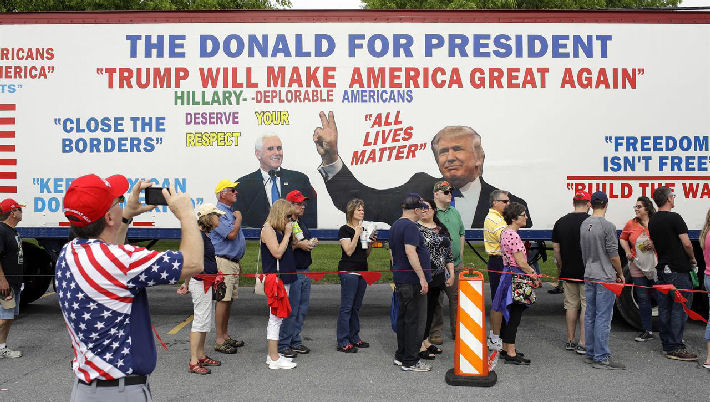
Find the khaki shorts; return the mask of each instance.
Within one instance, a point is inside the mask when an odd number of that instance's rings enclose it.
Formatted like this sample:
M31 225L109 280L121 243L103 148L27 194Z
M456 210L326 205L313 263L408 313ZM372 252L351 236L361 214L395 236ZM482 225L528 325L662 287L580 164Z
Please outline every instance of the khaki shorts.
M226 287L226 291L224 299L221 301L231 301L238 298L239 275L241 271L241 268L239 263L226 259L220 257L216 257L218 272L226 274L233 274L231 275L226 275L224 280Z
M584 282L573 282L563 281L564 299L564 306L565 310L579 310L581 304L581 309L586 309L586 302L585 287Z

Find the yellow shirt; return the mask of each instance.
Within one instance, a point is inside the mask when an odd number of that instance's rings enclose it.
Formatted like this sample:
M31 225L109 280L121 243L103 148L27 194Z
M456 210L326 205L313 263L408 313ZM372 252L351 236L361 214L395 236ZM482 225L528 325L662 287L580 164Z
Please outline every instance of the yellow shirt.
M502 232L507 226L507 225L501 214L495 209L491 208L488 213L485 219L484 224L483 238L484 238L485 251L490 255L501 255L500 237Z

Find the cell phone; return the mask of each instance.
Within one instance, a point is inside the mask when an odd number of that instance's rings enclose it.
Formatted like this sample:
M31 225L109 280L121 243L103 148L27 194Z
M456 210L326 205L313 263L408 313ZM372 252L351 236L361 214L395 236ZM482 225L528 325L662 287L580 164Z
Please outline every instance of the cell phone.
M145 201L146 205L168 205L166 200L162 192L163 188L161 187L149 187L145 189Z

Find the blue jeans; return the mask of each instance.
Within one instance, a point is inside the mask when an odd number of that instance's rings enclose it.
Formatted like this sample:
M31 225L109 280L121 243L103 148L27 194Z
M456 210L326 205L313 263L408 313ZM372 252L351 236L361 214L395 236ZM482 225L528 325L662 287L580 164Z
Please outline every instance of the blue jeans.
M302 343L301 332L305 318L308 312L311 286L311 279L302 273L308 272L308 268L304 270L299 270L297 276L297 281L291 284L289 291L289 301L292 311L288 318L284 319L281 325L279 337L278 349L281 351L294 347L300 346Z
M606 359L610 356L609 344L610 326L613 314L613 308L616 296L613 292L599 283L585 282L586 307L585 318L585 336L586 356L593 357L594 361L602 361Z
M359 336L360 325L359 318L359 311L362 305L364 295L367 285L362 276L353 274L339 273L341 284L341 303L338 316L337 325L337 343L339 347L359 343L361 340Z
M634 288L636 295L636 300L638 304L641 321L644 330L651 332L652 330L652 299L657 299L656 290L639 287ZM654 282L645 277L632 277L633 284L639 286L645 286L650 287L654 285Z
M659 310L660 332L660 338L664 352L671 352L685 348L683 341L683 334L687 316L681 304L675 302L673 292L668 292L668 294L663 294L659 292L657 297ZM665 273L659 268L658 273L659 284L672 284L678 289L691 289L692 285L689 273L676 273L678 272ZM692 301L692 294L688 292L681 292L682 295L688 299L687 303L688 307Z
M710 342L710 319L706 327L705 333L704 340ZM705 284L705 290L709 290L710 292L710 275L705 275L704 286ZM709 306L710 304L710 297L708 297Z

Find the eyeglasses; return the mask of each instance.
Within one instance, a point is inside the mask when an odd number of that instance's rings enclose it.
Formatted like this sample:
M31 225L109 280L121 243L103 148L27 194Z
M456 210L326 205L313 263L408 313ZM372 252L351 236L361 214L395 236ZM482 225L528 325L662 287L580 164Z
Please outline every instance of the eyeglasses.
M231 189L226 190L233 193L237 193L237 189L235 188L229 188Z
M517 216L520 217L527 217L526 213L524 212L519 215Z
M113 207L122 203L125 201L125 197L122 195L120 196L119 196L115 202L111 205L109 209L113 208Z
M635 210L644 208L644 207L639 205L635 205L634 204L633 209L635 209Z
M22 212L22 208L17 208L13 209L13 211L17 211Z
M499 199L498 200L494 200L496 201L503 202L501 203L507 204L511 201L508 199L503 200Z
M293 207L294 206L301 207L305 207L306 205L306 203L304 202L292 202Z
M444 195L448 195L452 192L449 190L444 190L442 191Z

